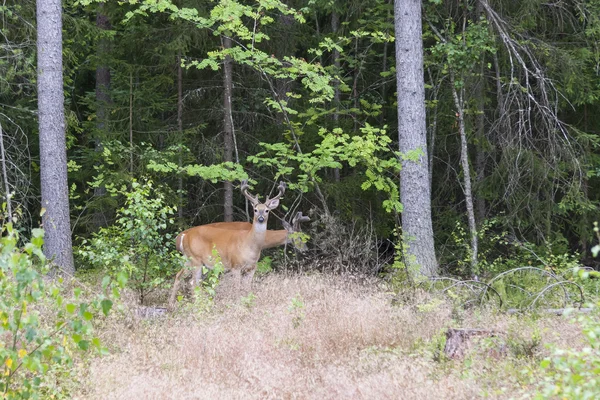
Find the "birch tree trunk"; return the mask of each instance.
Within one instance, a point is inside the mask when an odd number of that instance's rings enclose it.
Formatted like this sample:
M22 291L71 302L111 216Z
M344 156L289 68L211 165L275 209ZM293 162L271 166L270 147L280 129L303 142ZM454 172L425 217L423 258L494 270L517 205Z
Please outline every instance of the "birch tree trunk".
M45 210L42 219L45 232L44 254L58 266L64 274L74 274L74 268L70 222L65 129L63 82L62 67L62 17L61 0L37 0L37 39L38 61L37 75L38 95L40 153L41 191L42 206Z
M450 70L450 81L452 93L456 109L461 147L461 163L463 174L463 191L465 195L465 199L470 238L471 242L471 271L466 271L469 276L475 271L478 261L478 241L473 202L472 184L469 160L468 155L468 145L465 126L464 115L464 87L457 91L454 72Z
M402 213L402 227L404 239L408 247L407 265L411 273L419 272L426 276L436 276L438 267L435 255L431 213L431 192L429 183L426 126L421 9L421 0L395 0L394 10L395 22L398 117L399 150L403 155L413 151L421 151L418 161L403 160L400 176L400 196L404 209Z

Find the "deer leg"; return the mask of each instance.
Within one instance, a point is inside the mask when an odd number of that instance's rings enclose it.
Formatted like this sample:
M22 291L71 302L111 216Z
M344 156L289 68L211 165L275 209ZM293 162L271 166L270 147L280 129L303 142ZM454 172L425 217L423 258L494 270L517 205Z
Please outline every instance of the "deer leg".
M169 301L169 309L173 309L175 305L177 297L177 294L180 282L179 279L181 275L185 270L187 268L182 268L176 275L173 287Z
M242 277L242 287L246 294L250 293L250 292L252 288L252 282L256 269L256 265L253 265L251 268L244 272L244 273Z
M201 263L194 271L192 277L192 288L195 288L203 278L203 266Z
M241 276L241 270L236 268L237 269L232 269L230 270L231 274L231 278L233 285L233 290L236 295L239 295L240 291L240 285L242 277Z

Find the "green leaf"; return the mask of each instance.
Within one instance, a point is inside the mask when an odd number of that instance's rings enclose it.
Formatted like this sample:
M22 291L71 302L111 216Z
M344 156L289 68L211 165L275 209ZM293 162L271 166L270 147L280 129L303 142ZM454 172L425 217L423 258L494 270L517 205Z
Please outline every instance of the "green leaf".
M85 351L86 351L89 349L90 343L88 340L81 340L77 343L79 348Z
M105 316L107 316L110 311L112 307L113 303L112 301L108 299L104 299L101 303L102 310Z

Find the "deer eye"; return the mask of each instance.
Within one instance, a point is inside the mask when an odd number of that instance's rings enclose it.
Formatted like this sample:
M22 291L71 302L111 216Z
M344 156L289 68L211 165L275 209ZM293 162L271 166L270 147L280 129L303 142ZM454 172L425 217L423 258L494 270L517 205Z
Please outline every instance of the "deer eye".
M269 212L268 208L266 211L265 209L265 213L268 213Z
M255 208L254 211L256 213L258 213L258 209Z

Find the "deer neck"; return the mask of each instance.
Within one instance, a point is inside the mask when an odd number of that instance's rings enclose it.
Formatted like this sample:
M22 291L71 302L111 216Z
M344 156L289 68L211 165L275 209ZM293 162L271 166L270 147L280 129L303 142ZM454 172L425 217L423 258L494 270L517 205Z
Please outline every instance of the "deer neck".
M246 239L246 243L248 247L260 252L264 246L266 240L267 226L266 220L264 223L259 223L254 221L252 225L252 229L248 233Z

